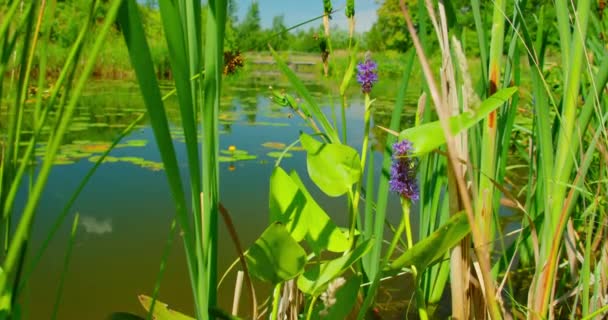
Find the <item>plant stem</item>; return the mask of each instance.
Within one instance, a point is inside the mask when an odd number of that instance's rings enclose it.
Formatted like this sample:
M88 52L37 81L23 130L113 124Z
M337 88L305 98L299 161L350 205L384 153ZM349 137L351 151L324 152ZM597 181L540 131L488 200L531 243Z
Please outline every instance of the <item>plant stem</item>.
M420 284L417 268L414 266L411 267L413 278L416 286L415 291L417 307L419 314L421 320L428 320L428 314L426 308L425 298L419 284ZM413 240L411 224L410 216L410 212L411 200L402 198L401 201L403 217L402 217L405 228L408 250L413 247Z
M281 294L281 290L282 286L281 283L279 283L275 285L273 292L273 297L272 312L270 316L270 320L274 320L278 319L278 310L280 302Z
M314 306L318 298L318 296L316 295L314 295L311 300L310 304L308 308L306 319L306 320L310 320L312 316L312 311L313 313Z
M365 104L364 127L364 133L362 145L361 156L361 175L359 180L356 186L354 196L352 199L351 226L350 232L351 240L351 248L354 248L354 231L356 220L358 213L359 197L360 199L362 181L365 168L367 153L369 141L369 137L371 114L371 100L369 94L365 94Z

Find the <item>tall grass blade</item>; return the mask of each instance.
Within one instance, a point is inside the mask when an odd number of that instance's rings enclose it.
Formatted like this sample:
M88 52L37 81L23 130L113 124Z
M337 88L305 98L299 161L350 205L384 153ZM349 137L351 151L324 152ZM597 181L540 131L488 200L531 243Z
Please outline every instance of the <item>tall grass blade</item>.
M76 213L73 222L69 240L65 255L63 267L59 284L55 297L55 301L52 314L51 319L56 319L58 313L61 300L66 277L68 273L68 268L71 257L77 229L79 221L79 213Z
M169 129L167 118L156 78L148 45L145 36L137 4L134 0L125 0L122 4L118 20L128 49L131 62L136 74L153 131L166 172L169 185L176 209L176 219L184 235L183 239L186 252L187 264L191 281L198 279L198 271L195 264L196 260L195 248L196 244L193 238L192 227L189 219L182 182L174 148ZM198 301L198 294L193 283L193 290L195 301Z

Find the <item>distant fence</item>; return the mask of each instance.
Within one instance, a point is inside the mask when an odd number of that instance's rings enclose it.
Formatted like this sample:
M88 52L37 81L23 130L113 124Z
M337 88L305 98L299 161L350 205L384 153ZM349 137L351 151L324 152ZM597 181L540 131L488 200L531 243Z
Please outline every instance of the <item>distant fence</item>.
M286 61L289 67L296 72L313 72L315 71L314 67L318 64L316 62L306 61ZM276 65L276 62L271 60L251 60L247 62L253 65L264 66L271 66Z

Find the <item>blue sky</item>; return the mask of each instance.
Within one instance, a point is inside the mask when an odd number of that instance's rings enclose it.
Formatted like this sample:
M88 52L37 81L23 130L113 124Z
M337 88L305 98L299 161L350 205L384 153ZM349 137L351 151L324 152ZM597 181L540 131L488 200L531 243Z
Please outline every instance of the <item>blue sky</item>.
M248 9L253 1L257 1L260 9L260 15L262 22L262 27L266 28L271 26L273 17L277 15L284 15L286 25L291 26L323 14L323 0L236 0L239 19L241 22ZM379 5L373 0L355 0L356 22L356 31L361 32L368 31L376 20L376 11ZM333 8L340 10L333 15L331 22L332 27L337 26L343 29L347 30L348 26L344 11L345 0L332 1ZM308 28L318 23L314 22L303 27ZM318 24L322 23L320 19Z

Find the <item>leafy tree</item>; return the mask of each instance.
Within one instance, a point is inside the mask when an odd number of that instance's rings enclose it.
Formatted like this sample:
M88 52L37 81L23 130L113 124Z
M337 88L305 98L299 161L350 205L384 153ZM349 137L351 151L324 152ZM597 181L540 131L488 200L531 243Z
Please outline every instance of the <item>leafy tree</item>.
M273 17L272 27L270 31L269 37L270 37L269 41L272 46L275 50L283 50L287 48L289 44L288 42L289 38L289 33L285 31L288 29L286 28L283 15Z
M239 32L240 41L241 49L245 51L255 50L259 49L260 45L261 31L261 22L260 15L259 6L256 1L253 1L243 21L238 28Z
M390 50L395 50L403 52L407 50L411 45L411 40L408 33L403 15L400 8L400 0L385 0L377 11L378 19L366 36L368 48L375 51ZM415 18L417 0L409 0L405 2L412 8L411 13Z

